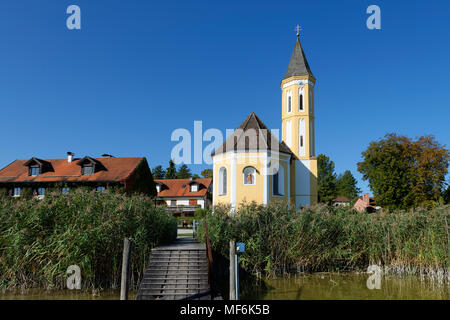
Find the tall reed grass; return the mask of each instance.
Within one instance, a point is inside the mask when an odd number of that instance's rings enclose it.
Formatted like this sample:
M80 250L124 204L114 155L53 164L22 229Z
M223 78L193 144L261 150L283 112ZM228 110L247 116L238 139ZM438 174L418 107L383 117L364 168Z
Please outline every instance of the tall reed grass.
M65 288L67 277L65 273L68 266L77 265L81 268L82 284L85 289L113 288L120 285L120 278L124 237L130 237L134 239L131 261L131 285L135 288L148 262L151 248L161 243L172 241L176 236L176 219L166 213L164 209L156 207L149 197L142 195L127 195L117 192L98 192L79 189L65 195L54 193L47 194L43 200L5 197L0 197L0 288L27 288L36 287L48 289L52 288L57 289Z
M229 239L246 243L246 251L240 258L241 266L250 271L257 273L264 272L269 275L278 274L295 270L302 271L365 271L370 264L379 264L391 272L408 272L433 275L439 275L440 279L449 279L449 259L450 241L448 225L450 218L450 206L444 206L432 209L419 209L407 211L389 212L370 214L357 212L349 208L337 208L326 206L318 206L297 210L284 203L277 203L266 206L247 204L240 206L233 219L229 214L229 207L215 207L214 213L206 216L212 247L227 258L229 247ZM204 231L200 229L198 234L199 240L204 241Z

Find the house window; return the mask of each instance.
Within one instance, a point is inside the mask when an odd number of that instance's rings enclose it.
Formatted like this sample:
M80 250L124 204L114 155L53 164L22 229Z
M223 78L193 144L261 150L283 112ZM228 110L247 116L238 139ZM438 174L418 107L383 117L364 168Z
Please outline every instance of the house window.
M219 171L219 195L226 195L227 193L227 170L225 167L221 167Z
M255 185L256 183L256 169L253 167L245 167L243 171L243 181L244 185Z
M63 187L61 191L62 194L68 194L70 189L68 188L70 187Z
M160 185L156 185L157 194L158 192L159 194L161 190L161 186Z
M95 189L100 192L101 192L105 191L105 187L103 186L99 186Z
M45 188L41 187L42 188L38 188L37 191L37 195L40 196L44 196L45 194L45 190L46 192Z
M94 166L91 164L86 164L82 166L82 175L92 175L94 172Z
M280 163L278 171L273 177L273 194L276 195L284 195L284 168Z
M13 196L16 197L20 197L21 195L21 189L20 187L16 187L15 189L14 187L14 192Z
M196 184L192 184L194 185L191 185L190 191L193 192L198 192L198 185Z
M31 166L29 170L29 175L31 176L35 176L39 175L40 171L40 167L38 166Z

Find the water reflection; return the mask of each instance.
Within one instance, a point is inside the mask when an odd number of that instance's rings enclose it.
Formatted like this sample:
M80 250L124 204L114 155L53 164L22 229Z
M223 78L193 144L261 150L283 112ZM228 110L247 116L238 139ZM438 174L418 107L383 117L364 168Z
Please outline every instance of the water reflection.
M98 293L94 294L78 290L54 290L28 289L30 290L18 291L19 290L12 291L0 292L0 300L119 300L120 296L120 290L104 290ZM133 291L130 291L129 296L129 300L134 300L136 296L137 292Z
M252 284L246 283L246 288L242 288L241 299L247 299L284 300L306 300L327 299L332 300L373 299L394 300L419 299L450 300L449 288L449 284L439 284L435 282L427 281L421 281L419 277L413 276L392 276L394 275L383 276L381 282L381 289L368 289L366 282L370 275L365 273L361 274L351 273L344 274L330 273L320 273L316 274L308 274L285 277L280 277L273 279L264 279L260 284L253 282Z

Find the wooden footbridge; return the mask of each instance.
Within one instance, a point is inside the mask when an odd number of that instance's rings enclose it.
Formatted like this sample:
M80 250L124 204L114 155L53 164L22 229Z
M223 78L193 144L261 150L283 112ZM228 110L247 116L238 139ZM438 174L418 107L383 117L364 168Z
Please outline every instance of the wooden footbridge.
M186 237L176 238L174 243L169 245L157 247L153 249L149 260L149 264L145 272L138 291L136 300L209 300L218 298L211 285L211 275L212 255L211 248L209 244L209 237L207 237L207 244L201 244L192 238Z

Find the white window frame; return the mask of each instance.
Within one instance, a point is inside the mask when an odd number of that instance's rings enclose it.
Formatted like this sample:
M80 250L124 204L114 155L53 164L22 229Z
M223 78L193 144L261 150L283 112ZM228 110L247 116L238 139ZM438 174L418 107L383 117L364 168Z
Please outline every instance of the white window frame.
M246 166L243 170L242 174L243 180L243 185L248 186L252 185L256 185L256 169L252 166ZM254 171L250 174L253 176L253 183L246 183L245 174L245 170L247 169L251 169Z
M298 101L298 111L301 112L305 112L305 108L304 99L305 101L304 92L304 87L300 87L302 88L299 88ZM302 108L299 107L301 106Z
M219 175L218 184L219 182L218 194L219 196L223 196L227 194L227 173L227 168L223 166L219 170ZM225 189L224 187L225 185Z
M190 187L190 192L198 192L198 184L192 184ZM195 187L196 190L194 190Z
M280 162L279 167L277 173L272 176L272 194L273 196L277 196L284 197L285 195L285 171L284 167L283 167ZM275 181L276 177L278 180L278 193L275 193L274 187L275 185Z
M20 197L22 193L22 191L20 187L15 187L13 190L13 197ZM16 190L18 190L18 194L17 195Z
M300 119L299 122L299 141L298 139L299 155L302 156L306 156L306 123L305 119ZM303 141L303 146L301 145L302 139Z

